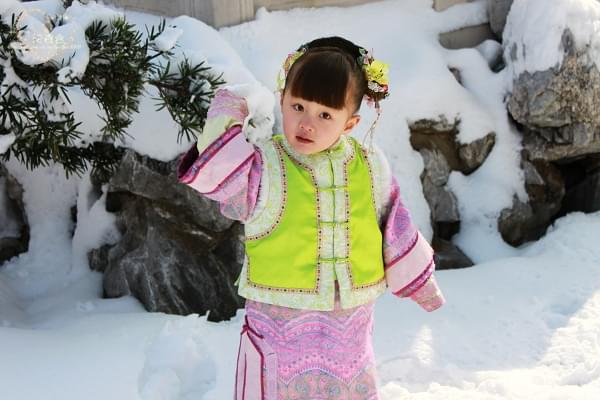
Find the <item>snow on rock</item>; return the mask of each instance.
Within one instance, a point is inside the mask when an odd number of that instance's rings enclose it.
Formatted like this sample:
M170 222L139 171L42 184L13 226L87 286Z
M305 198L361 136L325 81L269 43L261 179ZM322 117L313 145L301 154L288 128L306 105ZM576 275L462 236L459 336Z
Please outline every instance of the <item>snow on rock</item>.
M32 298L46 294L56 286L56 281L64 279L62 274L71 269L70 259L72 226L71 209L76 197L76 179L67 180L63 169L59 166L41 167L29 172L13 158L6 164L7 169L23 187L23 201L30 229L29 251L16 257L3 270L18 295L25 298Z
M76 218L77 222L73 236L72 265L88 265L88 254L92 249L96 249L105 244L114 244L120 239L121 235L115 225L116 217L114 213L111 213L106 210L106 185L103 186L101 193L97 193L95 188L92 186L88 173L83 176L78 185L77 191L78 193L76 202L77 214Z
M595 64L600 70L600 3L596 0L549 0L545 1L531 0L514 1L510 9L503 35L504 55L508 63L511 77L515 78L525 71L532 73L536 71L542 71L561 65L564 55L563 33L568 30L572 33L576 49L589 54L589 64Z
M494 40L486 40L479 44L476 48L488 62L488 66L493 67L501 61L502 55L502 45L498 42Z

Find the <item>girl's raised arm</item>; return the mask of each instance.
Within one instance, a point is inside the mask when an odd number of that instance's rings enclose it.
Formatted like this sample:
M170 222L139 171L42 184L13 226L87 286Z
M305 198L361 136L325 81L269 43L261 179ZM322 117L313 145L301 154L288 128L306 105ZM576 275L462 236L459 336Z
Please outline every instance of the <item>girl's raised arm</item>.
M197 143L180 159L177 170L178 180L196 190L205 196L220 203L222 214L231 219L243 221L247 220L255 207L262 170L262 159L259 151L247 139L243 131L244 120L248 115L248 107L245 99L226 89L220 89L216 93L209 107L206 123Z

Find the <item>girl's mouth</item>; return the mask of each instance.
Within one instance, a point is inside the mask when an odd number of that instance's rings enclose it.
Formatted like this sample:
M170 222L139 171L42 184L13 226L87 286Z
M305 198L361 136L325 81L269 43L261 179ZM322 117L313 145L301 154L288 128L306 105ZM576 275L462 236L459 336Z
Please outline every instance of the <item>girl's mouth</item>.
M314 141L307 139L303 138L299 136L296 136L296 139L301 143L311 143Z

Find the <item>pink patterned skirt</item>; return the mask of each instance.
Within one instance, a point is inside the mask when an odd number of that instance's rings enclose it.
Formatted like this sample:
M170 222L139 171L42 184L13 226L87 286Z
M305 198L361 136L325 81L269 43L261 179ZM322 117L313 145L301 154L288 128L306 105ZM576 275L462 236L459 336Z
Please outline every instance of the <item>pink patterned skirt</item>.
M241 335L236 376L235 400L314 400L318 399L361 400L377 400L376 371L372 346L373 302L350 309L341 309L337 295L334 311L316 311L295 309L246 300L246 319Z

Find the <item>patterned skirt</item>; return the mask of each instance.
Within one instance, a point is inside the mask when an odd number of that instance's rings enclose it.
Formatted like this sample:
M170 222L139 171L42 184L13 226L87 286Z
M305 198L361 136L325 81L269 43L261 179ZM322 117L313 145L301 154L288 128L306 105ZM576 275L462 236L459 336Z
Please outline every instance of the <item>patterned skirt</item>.
M236 375L235 400L314 400L319 399L338 400L378 400L372 340L372 334L374 302L349 309L341 309L337 293L334 311L316 311L295 309L246 300L246 320L242 329Z

